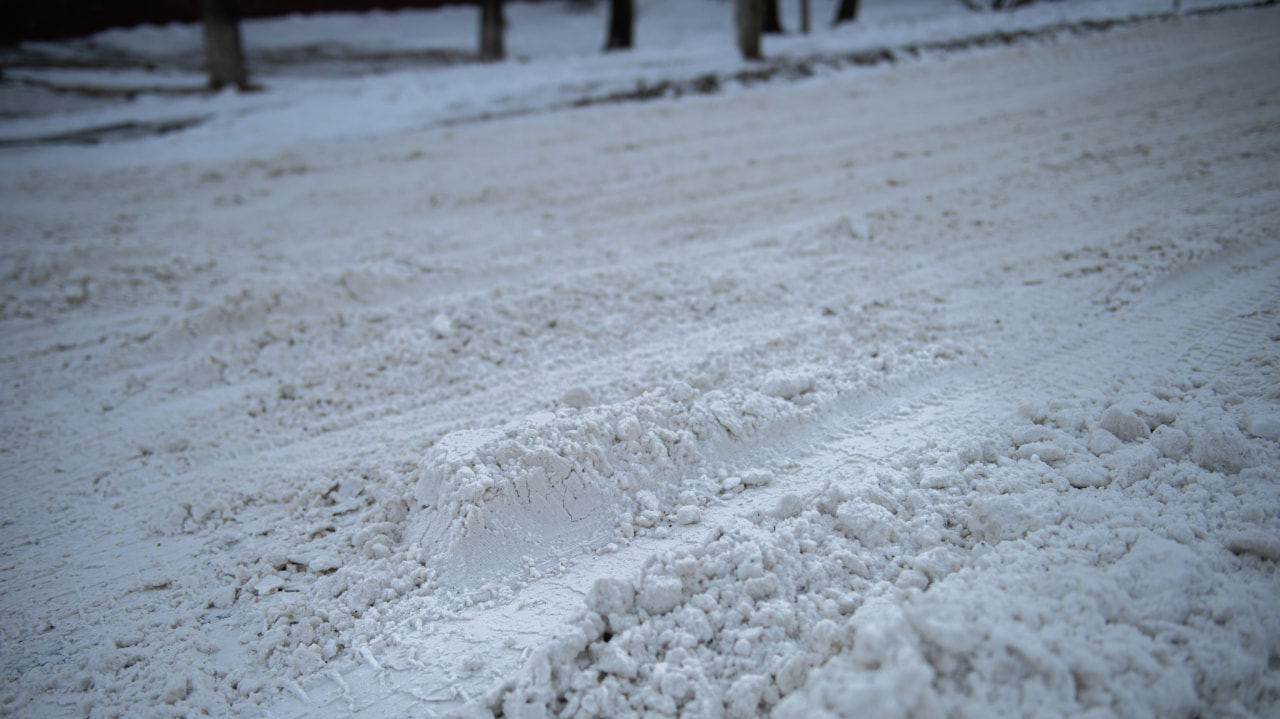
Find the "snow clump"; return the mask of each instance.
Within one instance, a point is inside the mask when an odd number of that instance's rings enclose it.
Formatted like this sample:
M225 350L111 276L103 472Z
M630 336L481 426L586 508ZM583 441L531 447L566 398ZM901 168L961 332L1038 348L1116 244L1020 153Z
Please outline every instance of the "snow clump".
M784 494L773 511L741 517L715 527L700 544L653 556L637 576L597 580L582 611L554 641L534 651L523 669L462 710L473 715L591 717L836 717L855 707L877 716L958 715L1118 715L1265 714L1280 698L1275 659L1280 648L1280 584L1273 565L1280 557L1280 463L1275 443L1239 431L1240 409L1192 383L1173 383L1143 412L1103 398L1054 400L1009 423L1005 443L970 437L912 454L867 476L836 472L822 491L804 496Z

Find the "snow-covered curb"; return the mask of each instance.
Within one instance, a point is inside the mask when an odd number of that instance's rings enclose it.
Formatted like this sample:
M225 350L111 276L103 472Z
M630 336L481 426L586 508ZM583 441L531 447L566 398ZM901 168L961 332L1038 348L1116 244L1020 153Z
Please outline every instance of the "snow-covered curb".
M265 80L268 92L190 97L141 94L125 105L106 105L101 110L12 119L0 124L0 148L64 143L89 144L123 137L133 140L131 149L98 153L130 164L151 156L195 158L259 152L307 140L343 139L558 111L583 105L706 94L775 80L800 80L852 67L864 67L914 57L1108 29L1173 17L1269 5L1275 1L1186 3L1179 11L1165 1L1134 0L1126 3L1089 2L1045 3L1012 13L972 13L955 6L935 17L887 16L882 25L864 23L823 29L814 35L778 38L765 63L743 63L733 52L726 15L723 28L705 23L706 8L695 14L696 41L672 31L674 45L642 46L632 53L577 55L542 47L578 27L531 5L518 28L535 38L540 33L550 38L536 44L539 52L514 62L406 70L364 79L286 77ZM146 37L145 29L104 34L103 43L128 43L131 36ZM669 7L658 5L653 10L656 22L680 22ZM454 8L443 11L446 22L468 21ZM572 47L579 41L571 39L561 45Z

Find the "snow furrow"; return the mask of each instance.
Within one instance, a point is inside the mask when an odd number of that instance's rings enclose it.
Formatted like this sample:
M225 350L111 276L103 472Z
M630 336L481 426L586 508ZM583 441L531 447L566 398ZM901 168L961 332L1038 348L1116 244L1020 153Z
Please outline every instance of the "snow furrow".
M639 574L596 580L582 614L470 710L512 716L549 711L568 716L786 716L833 715L870 701L893 716L979 709L1026 715L1051 708L1069 716L1104 707L1125 714L1156 705L1161 712L1236 708L1265 715L1276 699L1271 645L1280 634L1280 613L1272 607L1246 617L1225 618L1237 602L1262 602L1280 587L1268 565L1280 496L1274 490L1276 447L1265 440L1276 417L1253 381L1258 362L1272 364L1280 322L1274 251L1201 284L1179 284L1175 298L1143 303L1131 316L1104 316L1084 329L1088 337L1031 352L1027 361L939 391L898 394L887 409L850 426L821 453L793 457L792 469L750 501L707 513L718 528L700 541L679 543L652 555ZM1177 661L1143 665L1137 684L1099 665L1092 652L1100 643L1111 648L1099 664L1120 667L1177 645L1200 670L1193 677ZM1203 506L1192 488L1212 491L1226 482L1247 512ZM1100 375L1127 383L1119 396L1093 395ZM1148 527L1128 512L1162 512L1169 521ZM1045 601L1058 607L1052 614L1024 614ZM1239 633L1268 639L1232 647ZM1122 341L1134 344L1129 352L1100 353ZM1028 379L1056 377L1051 389ZM1084 537L1065 530L1090 526ZM1253 569L1242 574L1235 556Z

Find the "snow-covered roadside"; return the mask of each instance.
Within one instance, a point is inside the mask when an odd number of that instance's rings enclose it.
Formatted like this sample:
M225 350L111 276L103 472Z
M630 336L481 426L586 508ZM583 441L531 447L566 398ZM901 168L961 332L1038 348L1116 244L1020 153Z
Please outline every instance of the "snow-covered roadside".
M358 16L341 14L246 21L243 33L266 93L202 95L200 28L194 24L107 31L81 42L29 45L42 58L108 63L103 69L10 68L0 92L0 108L38 104L62 111L16 114L0 121L0 146L39 142L86 143L124 133L136 139L127 148L93 153L93 162L125 163L258 156L295 143L353 138L557 110L629 96L663 96L738 89L767 77L799 78L829 73L876 58L905 58L1005 40L1023 34L1058 34L1176 15L1171 0L1079 0L1041 3L1012 13L974 13L955 0L902 0L866 4L857 23L828 27L835 2L814 0L814 34L770 36L764 45L771 61L764 64L742 62L732 44L731 4L712 0L638 2L637 48L625 53L600 54L607 2L585 12L554 3L514 4L508 9L510 61L494 65L459 62L474 47L475 9L459 7ZM128 94L130 99L87 106L83 97L39 97L37 87L104 87ZM381 71L366 77L326 68L327 56L388 59L355 62ZM24 161L78 163L85 159L79 148L42 149ZM1178 11L1192 13L1250 4L1252 0L1185 0ZM111 69L126 57L133 70ZM798 20L787 16L785 26L795 30ZM155 92L136 92L149 84Z
M629 701L714 709L716 691L805 711L874 700L883 712L965 702L1017 712L1043 700L1137 715L1155 678L1175 708L1265 713L1274 706L1275 617L1250 597L1274 595L1275 368L1276 88L1273 9L1161 23L738 95L574 112L293 150L271 158L107 169L7 168L3 177L5 426L4 709L16 713L382 715L440 710L492 690L495 701L539 706ZM1108 663L1085 663L1077 648L1103 640ZM1183 595L1149 579L1171 568ZM720 631L703 643L696 610ZM567 619L580 638L553 639Z

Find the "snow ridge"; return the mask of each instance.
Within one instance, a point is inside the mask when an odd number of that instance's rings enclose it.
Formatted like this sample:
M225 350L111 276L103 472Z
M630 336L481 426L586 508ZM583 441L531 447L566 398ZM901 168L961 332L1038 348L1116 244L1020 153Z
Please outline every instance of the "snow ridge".
M1251 359L1211 384L1200 371L1148 393L1097 399L1063 397L1021 412L998 444L974 435L931 446L865 478L844 467L816 494L782 496L770 511L719 527L697 546L653 556L638 577L597 581L581 613L557 639L534 653L521 672L463 711L506 716L838 716L850 706L874 706L880 716L967 713L1086 715L1093 710L1136 716L1244 712L1262 716L1280 697L1274 650L1280 640L1280 611L1270 599L1280 587L1274 571L1280 510L1276 443L1241 428L1255 426L1266 436L1275 420L1266 387L1277 380L1272 339L1263 337Z

